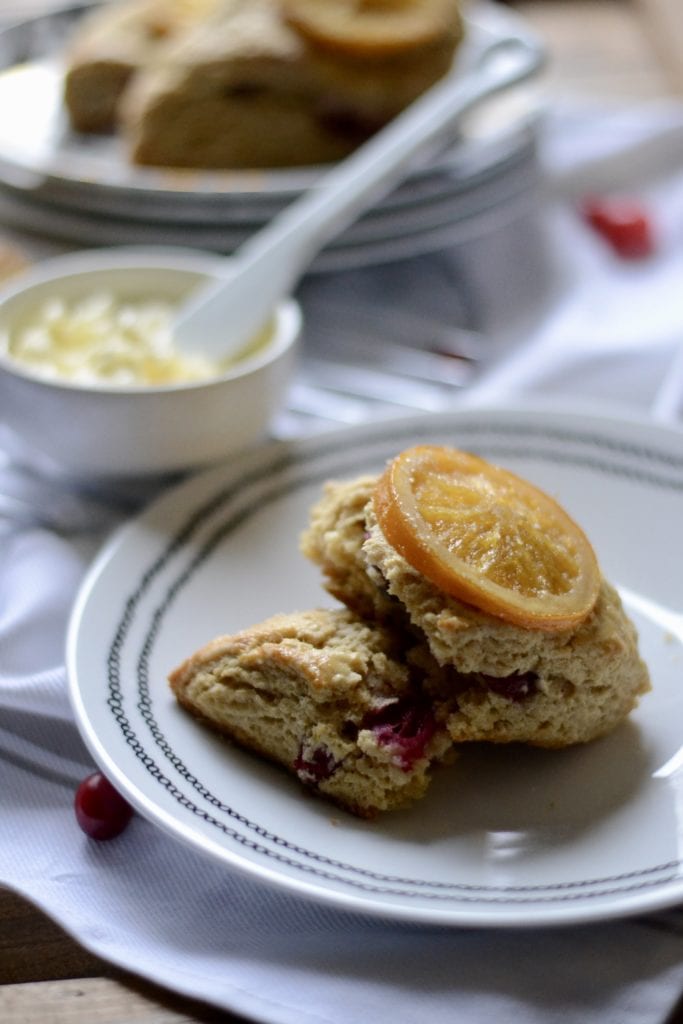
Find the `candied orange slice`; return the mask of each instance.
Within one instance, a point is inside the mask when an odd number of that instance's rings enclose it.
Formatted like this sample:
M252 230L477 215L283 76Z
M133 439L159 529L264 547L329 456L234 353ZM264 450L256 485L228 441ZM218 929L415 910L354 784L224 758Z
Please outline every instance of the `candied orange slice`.
M407 449L390 462L376 485L374 504L378 522L389 544L412 566L445 593L520 627L557 632L579 624L590 612L598 596L600 573L594 551L583 531L556 501L527 481L470 453L447 447L419 446Z
M458 4L452 0L281 0L283 15L288 24L314 44L356 57L384 57L432 45L442 39L459 39L462 33L462 24Z

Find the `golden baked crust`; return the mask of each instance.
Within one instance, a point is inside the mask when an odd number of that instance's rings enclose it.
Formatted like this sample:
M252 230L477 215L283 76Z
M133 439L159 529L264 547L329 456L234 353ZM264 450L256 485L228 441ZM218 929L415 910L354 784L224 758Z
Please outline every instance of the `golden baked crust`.
M558 747L593 739L612 730L637 704L640 696L650 688L648 672L639 655L636 631L625 613L616 590L603 578L597 604L588 618L577 627L552 634L511 625L444 594L415 570L387 542L375 519L372 502L375 478L366 476L353 481L327 484L320 502L311 511L310 525L300 540L303 553L322 568L326 587L340 600L363 615L417 633L444 672L435 684L443 700L449 694L457 699L457 709L449 717L448 727L453 741L525 742L541 746Z
M332 595L363 618L382 622L395 621L399 627L407 627L408 621L404 608L377 579L373 579L362 556L362 546L369 535L366 523L366 508L372 496L376 480L374 476L367 475L348 481L331 481L324 484L322 496L310 510L309 525L300 537L300 551L322 570L324 586Z
M406 805L425 794L433 764L443 759L453 746L444 724L450 709L426 702L405 649L405 638L376 625L361 622L346 609L320 610L278 615L233 636L222 636L204 646L169 675L170 686L182 706L243 746L283 765L309 788L364 818ZM426 651L416 660L430 672L434 667Z

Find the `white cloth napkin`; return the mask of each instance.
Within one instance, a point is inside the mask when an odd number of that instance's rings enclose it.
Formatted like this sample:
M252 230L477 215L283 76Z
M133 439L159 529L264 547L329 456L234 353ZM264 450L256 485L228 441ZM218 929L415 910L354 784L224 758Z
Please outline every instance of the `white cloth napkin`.
M0 880L33 900L95 954L172 989L269 1024L357 1024L388 1019L396 1024L517 1021L521 1024L663 1024L683 989L683 910L677 909L623 922L541 931L476 930L418 927L345 913L266 887L201 857L137 816L119 839L97 845L79 832L72 814L73 791L93 766L73 724L65 690L63 643L69 608L98 536L96 532L67 538L45 530L8 527L0 535ZM566 286L550 314L463 399L467 403L529 393L558 394L639 409L652 408L683 337L683 304L680 300L683 254L683 110L658 107L619 114L582 112L548 118L544 155L554 193L556 241L567 261ZM658 254L646 263L626 264L617 260L577 218L571 200L587 189L610 187L611 182L638 193L653 213L662 236Z
M548 313L513 350L464 397L466 402L476 404L524 395L563 396L604 407L605 402L664 420L678 417L683 399L683 304L679 299L683 270L683 115L678 105L661 103L646 108L597 112L578 107L560 111L546 125L541 153L554 203L550 208L554 237L561 256L565 283ZM657 247L651 258L629 261L622 259L584 221L580 213L581 200L591 196L636 198L651 219Z

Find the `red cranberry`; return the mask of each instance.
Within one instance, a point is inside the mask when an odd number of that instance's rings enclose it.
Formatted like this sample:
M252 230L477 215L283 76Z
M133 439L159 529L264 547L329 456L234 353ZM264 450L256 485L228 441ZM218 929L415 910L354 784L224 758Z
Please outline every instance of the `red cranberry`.
M429 708L411 699L402 699L389 704L365 716L363 728L372 729L379 744L394 748L398 764L405 771L410 771L416 761L425 756L426 747L434 735L437 727L433 714Z
M537 676L531 672L514 674L504 677L486 676L485 681L488 688L499 695L511 701L521 702L532 696L537 691Z
M586 220L608 243L616 254L625 259L637 259L649 256L655 251L655 241L651 220L639 203L630 200L613 198L609 199L596 198L587 200L583 205L583 215Z
M85 834L94 839L104 840L116 837L125 829L133 813L131 806L114 788L105 776L99 772L95 772L82 781L75 794L74 807L76 818L80 827Z
M339 766L340 762L336 761L330 751L325 746L320 746L305 754L303 741L299 748L298 754L293 764L294 769L301 782L314 787L330 777Z

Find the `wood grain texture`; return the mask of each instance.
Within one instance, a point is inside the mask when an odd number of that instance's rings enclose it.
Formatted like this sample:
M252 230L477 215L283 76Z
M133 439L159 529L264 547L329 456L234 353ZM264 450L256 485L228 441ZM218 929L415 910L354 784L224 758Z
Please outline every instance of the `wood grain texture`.
M94 977L102 974L102 966L98 960L70 939L62 929L25 900L8 890L0 889L0 985L29 983L38 980L55 980L79 977ZM5 1020L0 1013L0 1022Z
M185 1022L196 1024L239 1024L243 1019L195 1000L186 999L112 967L85 950L52 921L27 901L9 890L0 887L0 1023L5 1024L178 1024Z
M128 982L101 977L28 983L10 986L0 990L0 1020L5 1024L112 1024L213 1024L217 1022L238 1021L235 1017L210 1008L202 1009L199 1004Z

